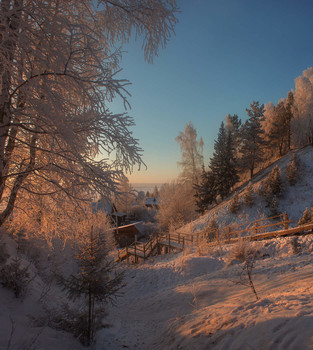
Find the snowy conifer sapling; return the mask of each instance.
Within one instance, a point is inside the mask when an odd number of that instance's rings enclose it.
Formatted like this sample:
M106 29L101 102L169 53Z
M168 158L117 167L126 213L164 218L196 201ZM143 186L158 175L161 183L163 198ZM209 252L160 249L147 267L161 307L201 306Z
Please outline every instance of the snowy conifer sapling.
M76 256L79 267L79 272L75 275L71 275L69 279L62 278L60 281L70 300L77 301L81 301L85 307L85 319L87 326L85 334L81 335L80 339L83 343L92 344L94 337L94 332L99 326L102 317L104 313L104 303L109 302L114 304L117 293L123 286L122 282L123 278L123 272L116 273L115 270L114 262L106 259L106 249L103 237L93 232L93 226L91 226L90 234L82 243Z

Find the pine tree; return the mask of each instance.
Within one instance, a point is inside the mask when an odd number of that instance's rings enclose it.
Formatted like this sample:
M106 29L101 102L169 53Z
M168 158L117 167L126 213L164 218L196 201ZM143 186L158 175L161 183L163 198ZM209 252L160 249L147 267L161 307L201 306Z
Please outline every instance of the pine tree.
M303 214L303 215L300 219L298 223L298 225L303 225L307 223L310 223L312 220L311 211L307 208L306 208Z
M236 114L232 115L229 114L225 119L226 119L226 126L227 133L231 133L233 142L234 154L235 158L239 158L241 146L242 146L242 122L240 118Z
M285 106L284 101L280 101L274 109L274 116L273 114L274 119L272 123L271 130L269 136L271 147L278 150L280 156L286 153L288 149L289 135L289 117Z
M242 155L241 162L243 169L249 169L251 178L253 177L254 170L257 164L263 160L263 152L262 148L265 144L265 143L262 137L263 131L261 127L261 119L264 113L264 105L259 105L259 102L252 101L254 102L250 106L251 109L246 109L247 113L249 117L247 121L243 124L243 131L242 135L243 139L243 145L241 151Z
M299 160L295 153L290 160L287 166L287 179L290 185L293 186L295 185L299 176Z
M203 171L202 176L201 174L200 184L194 186L195 192L196 203L197 209L195 210L201 214L205 212L212 203L217 203L216 181L212 171Z
M292 91L291 90L288 94L286 104L287 123L287 130L288 132L287 145L289 151L291 147L291 124L293 117L293 110L294 100L294 96Z
M229 194L231 189L235 184L238 180L237 172L235 168L235 164L233 152L233 148L232 137L231 132L227 134L223 123L222 121L219 131L218 137L214 145L214 152L213 156L210 161L210 167L214 176L216 185L216 190L217 194L221 196L222 199L226 198Z
M252 184L250 182L249 184L246 188L245 193L244 191L243 198L244 202L247 206L252 207L253 204L255 199L255 195Z
M114 262L106 259L106 248L104 239L99 235L93 234L93 227L91 226L90 236L83 241L76 255L76 259L79 266L79 272L75 275L71 275L69 279L60 278L60 283L66 291L70 300L77 301L82 301L85 308L85 320L87 325L86 333L81 336L81 342L91 344L93 340L95 331L102 315L104 303L109 302L114 303L116 294L122 287L123 273L116 273Z
M229 209L231 213L235 214L239 209L240 207L240 202L239 197L237 191L232 198L231 200Z

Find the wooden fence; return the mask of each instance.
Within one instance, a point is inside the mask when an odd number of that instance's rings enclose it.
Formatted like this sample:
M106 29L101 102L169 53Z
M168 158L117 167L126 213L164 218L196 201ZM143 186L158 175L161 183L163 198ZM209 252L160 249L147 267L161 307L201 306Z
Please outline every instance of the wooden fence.
M199 242L205 240L210 245L214 245L222 243L234 243L241 237L246 240L256 240L267 239L275 237L292 235L306 232L313 231L313 222L295 227L289 229L289 224L294 221L289 219L287 214L280 214L282 215L274 216L240 224L235 224L227 226L221 229L207 229L191 234L177 232L173 233L160 234L153 237L146 243L139 242L135 242L123 249L118 251L118 257L115 261L120 261L126 259L129 261L129 257L133 256L136 264L141 259L146 260L149 256L155 252L159 255L164 246L168 252L172 250L182 250L187 246L192 246L195 244L199 247ZM272 227L278 230L267 230ZM311 209L313 219L313 206Z

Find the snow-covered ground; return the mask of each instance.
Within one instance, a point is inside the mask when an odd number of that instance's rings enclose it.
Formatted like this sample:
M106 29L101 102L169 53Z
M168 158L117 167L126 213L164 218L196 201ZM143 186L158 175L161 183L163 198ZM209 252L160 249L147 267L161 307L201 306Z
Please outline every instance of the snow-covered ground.
M298 238L302 248L301 254L294 254L290 242L293 238L280 238L268 241L253 243L261 253L255 267L253 279L260 299L256 299L250 288L237 283L241 267L240 263L229 264L229 252L233 249L232 245L214 248L208 255L200 256L194 251L157 257L139 265L127 268L127 285L124 290L124 296L115 308L111 308L107 320L109 326L98 333L98 349L191 349L313 349L313 302L312 298L313 286L313 236L309 236Z
M104 328L97 333L96 350L111 350L130 349L135 350L192 349L244 349L313 349L313 263L313 235L299 237L300 252L295 254L291 243L293 238L289 237L251 243L259 253L253 272L253 280L260 299L257 301L249 286L238 284L242 263L230 260L231 253L236 245L229 245L203 248L201 257L196 248L187 248L184 252L153 257L138 265L119 264L119 269L124 269L126 285L116 307L109 306L107 316L103 321ZM0 350L31 350L80 349L84 348L71 334L50 328L48 320L53 312L57 313L63 303L68 303L63 292L53 283L49 288L49 277L53 270L60 270L67 275L74 269L71 250L66 247L56 246L51 250L44 244L33 247L33 242L28 242L28 252L18 252L23 266L28 267L31 279L24 297L17 299L11 291L0 286ZM313 147L309 146L298 152L302 165L298 183L294 186L288 186L286 178L286 169L291 153L275 163L281 168L285 188L284 195L279 200L279 211L288 213L289 217L297 223L305 208L313 206ZM213 217L221 227L237 222L244 222L268 216L264 198L257 192L273 165L255 177L252 182L256 195L255 203L251 208L243 205L236 215L229 212L229 199L195 221L183 227L181 231L194 232L204 229ZM19 249L15 241L4 232L0 233L10 255L16 256ZM244 188L240 188L239 197L243 194Z

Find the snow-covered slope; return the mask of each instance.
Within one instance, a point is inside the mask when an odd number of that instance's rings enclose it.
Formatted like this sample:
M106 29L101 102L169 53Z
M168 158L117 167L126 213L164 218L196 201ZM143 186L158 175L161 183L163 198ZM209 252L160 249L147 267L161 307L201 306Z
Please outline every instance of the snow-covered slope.
M233 349L313 349L313 301L311 297L313 290L313 235L299 237L301 252L295 255L292 244L293 238L289 237L251 243L260 253L253 272L255 287L261 299L257 300L249 287L238 283L242 267L242 263L229 264L232 245L212 248L200 257L195 249L174 255L160 256L137 266L126 267L127 285L117 307L111 309L107 321L109 326L98 334L98 348L104 347L114 350L125 348L134 349ZM287 213L295 226L306 207L313 207L313 147L309 146L290 153L259 173L251 182L256 195L255 203L251 208L243 204L237 214L231 214L229 208L231 198L180 230L184 232L195 232L204 229L213 217L221 227L234 223L241 223L270 216L263 196L258 194L264 180L276 164L281 170L284 186L284 194L279 199L279 211ZM287 165L294 152L301 160L300 176L295 186L289 186L286 176ZM244 194L245 184L238 189L239 197Z
M273 240L253 243L260 252L260 257L256 263L253 278L260 299L256 300L249 287L237 284L242 264L236 263L228 266L229 261L228 256L232 246L218 247L205 256L199 256L194 252L167 255L158 257L136 266L128 267L126 271L127 285L117 307L110 310L107 320L108 327L98 333L98 349L118 350L123 348L143 350L148 349L223 349L227 350L258 349L312 349L313 305L312 295L313 289L313 239L312 235L299 238L302 250L300 254L293 254L291 242L291 238L281 238Z
M288 214L290 220L294 220L294 225L296 225L307 206L310 209L313 205L313 146L308 146L302 149L292 151L265 169L259 172L251 181L256 197L254 205L251 208L242 204L239 210L236 214L232 214L229 209L231 197L218 205L218 206L191 223L179 230L182 232L194 232L203 230L208 224L212 217L222 227L236 223L242 223L272 216L263 196L258 194L263 182L276 165L280 168L282 177L284 190L282 196L278 198L278 208L279 212ZM300 174L297 182L294 186L290 186L287 180L286 172L288 163L295 152L300 160ZM241 200L246 187L250 183L245 183L238 189L239 197Z

